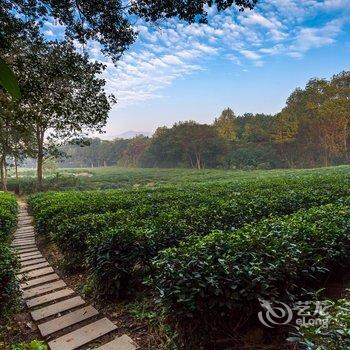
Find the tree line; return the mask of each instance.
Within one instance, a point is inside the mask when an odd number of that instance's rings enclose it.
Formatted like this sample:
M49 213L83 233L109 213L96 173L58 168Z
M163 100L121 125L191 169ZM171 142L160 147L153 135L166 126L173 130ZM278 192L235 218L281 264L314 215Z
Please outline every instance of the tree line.
M274 168L314 167L349 163L350 129L350 72L342 72L329 79L311 79L304 89L297 88L289 97L282 111L274 115L248 113L236 116L232 109L227 108L210 125L197 123L193 121L179 122L170 127L159 127L152 137L137 136L131 139L117 139L110 141L97 138L85 140L91 146L65 145L61 150L69 157L61 161L60 166L81 167L92 167L116 165L130 167L188 167L201 169L206 168L241 168L246 169L259 168L263 169Z

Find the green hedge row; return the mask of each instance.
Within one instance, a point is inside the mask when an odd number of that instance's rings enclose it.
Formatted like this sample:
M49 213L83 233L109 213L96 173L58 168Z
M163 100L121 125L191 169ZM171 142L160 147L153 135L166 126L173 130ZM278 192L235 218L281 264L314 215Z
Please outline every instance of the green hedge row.
M342 203L325 205L300 211L288 216L266 219L256 224L250 224L232 232L214 232L202 238L194 238L174 248L170 248L161 252L153 264L153 277L149 282L157 292L158 302L165 306L171 317L183 325L200 319L202 327L212 324L218 317L232 320L236 316L252 314L256 316L259 304L258 299L285 301L297 300L307 290L314 290L318 285L319 277L329 268L349 263L350 245L350 198L346 198Z
M350 195L350 177L333 175L321 177L317 175L292 179L275 179L260 181L245 181L241 183L220 183L190 187L168 188L153 190L123 190L115 191L52 193L31 196L30 202L38 228L41 232L51 233L65 255L73 262L86 260L92 271L100 293L114 295L127 286L134 276L148 269L151 261L162 249L175 246L188 236L203 236L215 229L226 230L236 229L246 223L257 221L270 215L282 215L291 213L301 208L306 208L331 202L340 197Z
M17 204L16 199L13 195L8 193L0 192L0 242L6 240L10 232L15 228L17 221Z
M3 321L16 305L18 293L18 286L15 275L18 272L19 266L17 259L12 252L8 244L9 242L10 235L15 228L16 227L18 211L16 198L11 194L0 192L0 323Z
M148 270L152 259L163 249L174 246L186 238L192 236L203 236L215 229L230 230L240 227L245 223L257 221L272 214L279 215L288 214L300 209L331 202L342 196L350 195L350 189L347 185L348 180L338 181L312 181L292 183L278 187L256 189L251 192L242 193L235 198L228 199L224 197L212 199L208 193L207 199L199 205L179 208L168 208L150 219L131 215L113 222L113 227L100 232L91 230L87 238L87 262L93 274L100 293L105 294L118 294L120 290L124 288L128 290L129 282L133 281L133 276L138 277L141 271ZM90 221L87 216L84 221Z

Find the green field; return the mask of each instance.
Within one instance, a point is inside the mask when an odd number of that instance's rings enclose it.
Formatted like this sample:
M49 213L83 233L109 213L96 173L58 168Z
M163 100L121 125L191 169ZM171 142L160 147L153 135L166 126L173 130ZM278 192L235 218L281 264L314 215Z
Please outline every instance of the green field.
M60 249L65 267L71 269L78 267L86 276L85 289L99 300L127 300L132 303L143 296L151 306L152 319L170 324L175 342L185 344L189 348L195 344L214 339L217 335L214 330L220 328L237 327L242 333L247 325L254 325L259 306L258 299L278 300L290 303L301 298L316 298L316 292L321 288L329 273L349 264L350 245L348 236L350 232L350 166L304 170L238 171L210 170L205 171L107 168L102 169L62 170L58 178L65 180L73 178L79 181L78 189L91 189L87 191L71 191L69 186L58 187L66 190L36 194L29 197L29 203L34 216L37 230ZM336 344L344 345L347 338L339 334L335 336ZM335 333L345 325L342 319L334 325ZM242 314L246 316L244 328L240 323ZM309 332L309 337L313 339L315 332ZM333 346L335 341L333 336L329 343Z
M347 165L343 166L312 169L254 170L250 171L234 170L216 170L212 169L204 170L180 169L153 169L108 167L102 168L86 168L47 170L44 182L44 190L76 190L99 189L113 189L131 186L136 187L140 186L155 187L163 185L189 184L218 181L240 181L246 179L254 179L275 178L279 177L288 178L299 176L317 174L346 173L350 171L350 166ZM20 178L21 190L25 193L34 193L36 187L35 170L29 169L20 169ZM14 189L15 185L15 179L12 175L9 180L9 185L10 189Z

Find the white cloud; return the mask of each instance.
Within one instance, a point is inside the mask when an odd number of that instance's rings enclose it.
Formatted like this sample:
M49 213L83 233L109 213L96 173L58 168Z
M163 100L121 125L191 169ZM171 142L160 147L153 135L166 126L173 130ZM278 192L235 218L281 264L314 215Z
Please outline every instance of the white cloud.
M139 19L136 27L139 32L138 40L123 57L116 67L108 60L100 54L98 46L91 46L91 52L94 57L105 62L108 66L105 76L108 82L108 89L116 94L119 100L118 106L123 106L154 98L162 97L161 91L176 80L205 69L211 59L219 57L241 66L240 70L246 71L249 66L262 66L268 56L285 55L295 58L301 58L310 50L334 43L346 23L350 22L349 15L346 15L350 0L270 0L266 2L261 1L254 11L246 11L241 13L234 9L228 9L219 14L215 8L208 9L209 19L209 24L186 24L173 18L163 23L161 27L156 27ZM50 23L46 29L51 30L54 24ZM324 23L324 18L329 18L328 22Z

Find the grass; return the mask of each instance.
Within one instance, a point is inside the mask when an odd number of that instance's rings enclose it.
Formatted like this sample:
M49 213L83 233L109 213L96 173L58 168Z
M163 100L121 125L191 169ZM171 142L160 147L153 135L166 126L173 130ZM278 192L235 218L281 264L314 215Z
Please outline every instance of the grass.
M243 179L258 179L284 177L288 178L293 177L317 174L323 175L334 173L349 173L350 169L350 165L311 169L292 169L258 170L247 171L239 170L209 169L205 170L183 169L134 168L107 167L101 168L81 168L59 169L56 171L47 171L45 176L44 185L44 190L67 190L110 189L128 187L156 187L166 185L178 185L198 183L208 183L218 181L240 181ZM20 177L21 191L24 193L31 193L35 192L35 169L20 169ZM14 189L15 183L15 179L10 176L9 183L9 188Z

